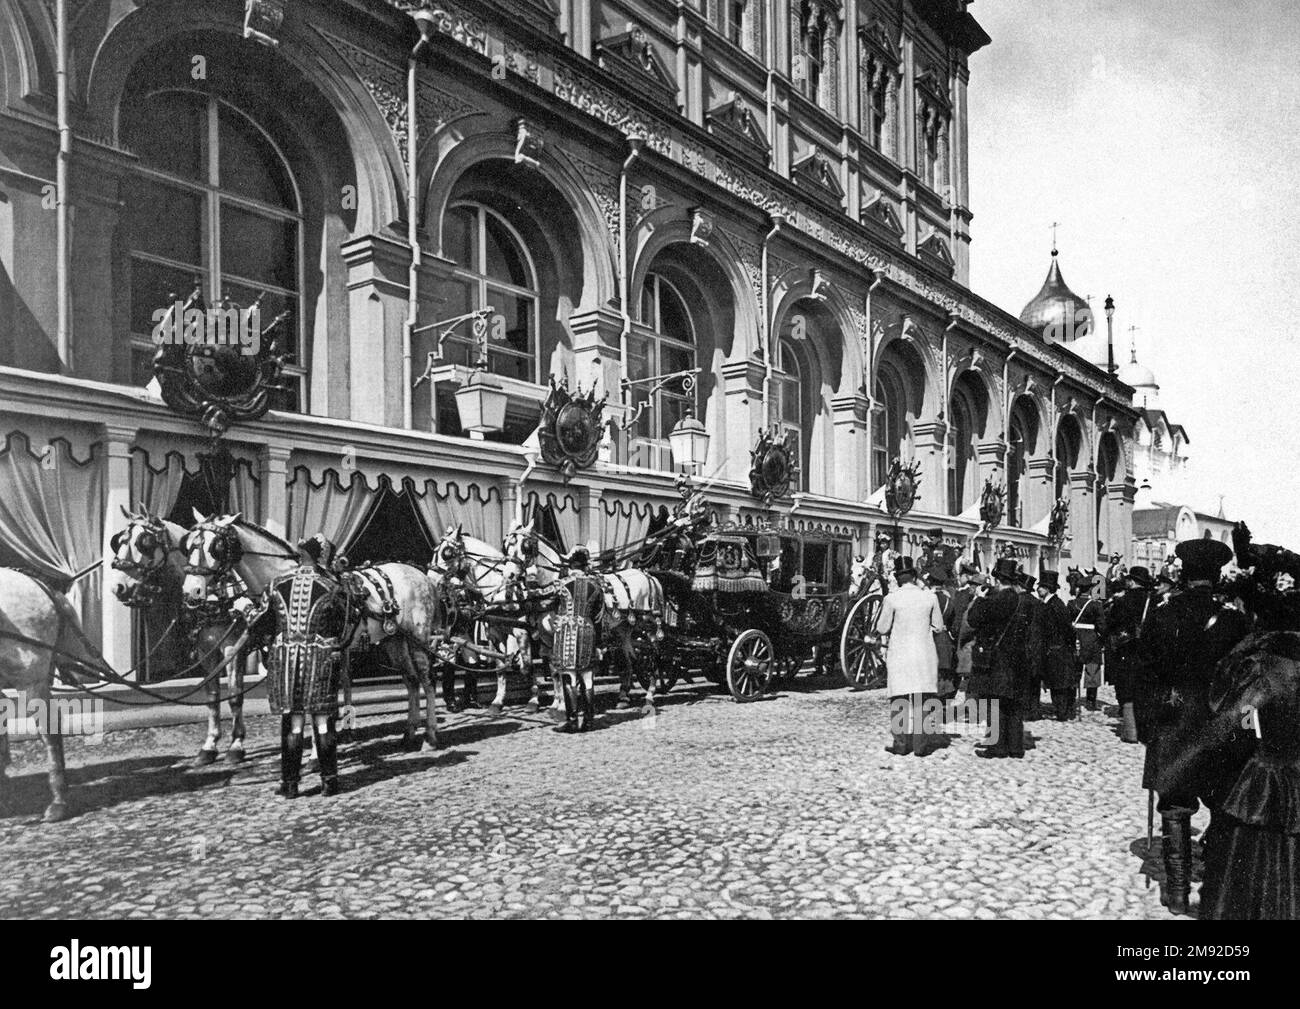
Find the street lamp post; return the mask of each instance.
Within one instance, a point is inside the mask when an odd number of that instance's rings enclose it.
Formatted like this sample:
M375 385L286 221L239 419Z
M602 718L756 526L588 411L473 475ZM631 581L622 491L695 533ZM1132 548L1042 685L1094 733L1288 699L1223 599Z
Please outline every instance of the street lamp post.
M1108 375L1114 376L1116 370L1113 349L1113 318L1115 307L1113 298L1108 295L1105 300L1104 309L1107 321L1108 361Z
M669 434L670 451L675 465L689 468L693 472L706 463L710 436L702 423L688 410L687 414L677 423ZM672 382L680 381L684 392L691 393L695 388L701 369L693 368L641 379L622 379L621 386L626 404L628 394L633 387L649 386L647 395L618 426L624 431L630 433L650 403L653 396Z

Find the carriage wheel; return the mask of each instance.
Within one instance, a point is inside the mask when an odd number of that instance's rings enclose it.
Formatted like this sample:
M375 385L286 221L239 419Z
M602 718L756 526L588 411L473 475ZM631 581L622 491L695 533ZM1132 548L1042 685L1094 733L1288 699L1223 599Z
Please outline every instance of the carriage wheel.
M840 671L846 682L853 689L860 690L881 685L885 677L885 667L881 656L879 639L873 631L880 604L880 596L868 595L857 601L850 610L842 629L840 645Z
M734 699L742 703L756 700L763 696L770 684L776 663L774 649L768 636L762 630L748 629L741 633L731 646L726 663L726 683Z

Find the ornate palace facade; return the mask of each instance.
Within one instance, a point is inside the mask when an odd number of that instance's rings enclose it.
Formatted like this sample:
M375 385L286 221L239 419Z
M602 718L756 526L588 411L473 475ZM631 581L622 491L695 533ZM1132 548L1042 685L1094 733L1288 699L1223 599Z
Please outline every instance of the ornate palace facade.
M396 0L67 0L68 300L60 318L57 56L54 0L0 0L0 414L5 442L0 538L22 563L73 576L100 556L126 505L181 516L216 497L204 426L169 410L150 383L154 313L197 284L211 305L225 297L287 314L283 387L265 418L232 426L224 438L234 460L219 476L230 504L290 538L323 529L357 559L406 547L414 558L451 521L492 540L520 506L546 503L564 539L607 546L638 537L652 509L675 498L668 433L689 412L709 431L709 503L734 521L766 512L749 492L750 453L762 428L788 431L799 465L793 494L773 503L769 518L867 541L890 522L878 492L894 457L921 464L920 500L902 522L904 539L937 524L959 545L976 532L985 482L1007 486L1006 518L975 549L1018 552L1028 563L1095 564L1097 540L1125 550L1131 533L1135 421L1131 388L967 289L970 240L967 115L968 59L989 41L961 0L459 0L426 4ZM552 377L607 396L611 426L597 462L570 477L542 462L528 443ZM476 352L466 327L451 332L434 362L442 321L491 308L486 368L509 397L501 433L465 437L454 405ZM124 668L142 635L92 572L73 589L110 659ZM1072 506L1060 558L1046 538L1048 516L1061 496ZM620 384L697 367L695 387ZM644 401L635 425L617 423Z

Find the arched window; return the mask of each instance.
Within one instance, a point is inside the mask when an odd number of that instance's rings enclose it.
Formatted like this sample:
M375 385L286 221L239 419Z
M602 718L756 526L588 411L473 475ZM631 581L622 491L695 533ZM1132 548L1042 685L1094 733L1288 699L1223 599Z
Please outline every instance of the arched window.
M448 301L438 306L438 316L448 318L489 307L494 311L489 327L488 368L493 373L531 383L539 381L537 273L519 232L496 211L476 203L462 201L448 208L443 221L443 252L456 266L453 283L441 285L439 294ZM445 359L450 363L473 364L475 342L467 327L461 326L444 345Z
M1012 419L1010 427L1010 443L1008 448L1006 481L1007 495L1007 524L1012 527L1020 528L1024 525L1023 500L1023 483L1027 474L1028 441L1024 424L1021 418L1017 416Z
M1054 485L1056 500L1064 497L1068 499L1070 495L1070 473L1077 464L1081 441L1081 435L1076 422L1070 416L1063 418L1058 426L1055 447Z
M892 369L882 368L875 384L875 406L872 413L873 436L872 481L873 491L885 483L892 459L904 455L902 444L906 413L906 400L902 387Z
M975 428L973 410L965 396L959 394L953 397L949 421L948 482L949 514L959 515L969 502L968 486L975 458Z
M121 110L121 139L140 159L139 169L126 181L124 223L131 264L130 307L132 379L142 385L151 379L153 312L167 306L170 295L185 299L197 283L208 306L216 306L226 297L245 308L260 296L263 327L284 311L291 313L279 332L279 350L289 355L282 382L287 388L275 395L273 406L288 410L305 409L302 321L302 204L286 161L268 134L236 107L211 95L182 89L161 89L128 96Z
M778 342L778 355L775 363L774 388L782 429L795 432L796 459L799 464L799 481L801 489L808 489L808 462L803 453L805 430L804 376L794 346L789 340L783 339Z
M644 379L696 368L696 343L693 325L682 294L660 274L648 273L641 290L636 323L628 339L627 375L630 380ZM674 426L696 408L695 395L684 391L681 382L674 382L657 392L638 422L637 436L650 442L656 452L651 464L660 469L672 469L668 438ZM645 401L650 394L647 385L631 387L633 404Z

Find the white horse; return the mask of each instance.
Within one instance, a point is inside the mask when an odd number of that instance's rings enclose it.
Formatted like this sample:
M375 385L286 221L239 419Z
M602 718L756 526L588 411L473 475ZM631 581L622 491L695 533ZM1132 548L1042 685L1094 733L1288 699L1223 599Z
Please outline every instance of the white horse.
M408 717L402 748L416 751L425 743L437 748L435 691L429 672L431 647L441 623L441 610L425 573L410 565L387 563L351 571L366 591L365 611L350 644L350 651L368 644L380 644L392 665L400 671L408 691ZM242 519L238 514L206 519L196 512L197 524L186 539L187 573L182 592L190 599L206 599L210 581L232 570L243 580L249 595L260 595L274 579L295 569L299 562L298 552L280 537ZM423 687L426 700L425 728L421 738L419 691Z
M173 628L171 632L191 636L189 654L203 678L208 695L207 733L193 764L206 767L216 761L222 733L221 711L223 671L231 714L231 740L226 755L227 762L238 763L245 759L244 682L258 672L258 652L251 644L237 642L237 623L230 613L230 600L187 600L191 602L177 622L188 627ZM114 552L112 566L118 578L112 589L124 606L142 608L152 606L160 597L174 593L179 604L187 559L183 546L188 531L180 525L147 513L133 514L123 511L129 525L110 540Z
M488 710L499 715L505 703L508 669L515 666L530 679L529 712L536 712L540 706L540 675L533 675L534 657L543 650L541 619L536 616L534 591L551 586L559 577L562 562L554 548L537 534L533 525L515 522L505 536L503 551L477 538L465 535L461 526L449 527L436 549L427 575L439 592L486 605L495 612L480 622L480 634L507 660L496 664L498 687ZM454 688L454 666L448 665L443 672L443 698L450 711ZM562 694L557 690L552 701L553 710L562 710ZM462 621L459 631L468 636L474 628ZM474 683L473 674L467 671L467 685ZM462 650L458 655L468 659L468 651Z
M43 816L45 823L64 821L69 814L63 741L51 702L52 685L56 672L75 683L79 673L93 675L108 668L81 628L77 614L65 596L30 574L11 568L0 568L0 689L18 691L37 704L36 729L47 750L49 765L48 780L52 799ZM8 731L0 733L0 807L4 804L6 787L5 770L9 762Z

